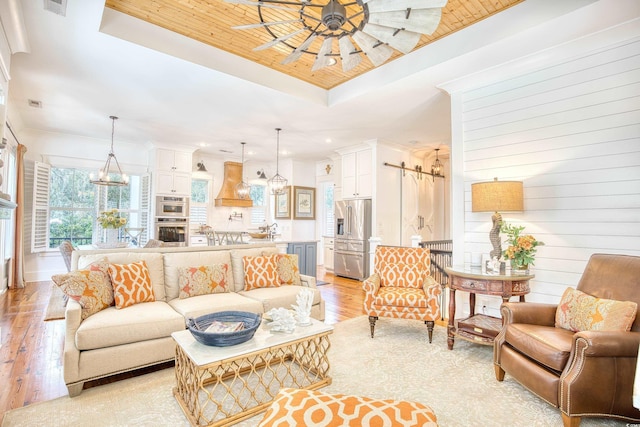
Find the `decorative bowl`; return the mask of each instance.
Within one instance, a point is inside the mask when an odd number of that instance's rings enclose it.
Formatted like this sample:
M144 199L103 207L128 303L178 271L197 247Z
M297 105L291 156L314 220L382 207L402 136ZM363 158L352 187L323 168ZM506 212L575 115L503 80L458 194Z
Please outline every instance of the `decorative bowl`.
M251 339L260 325L262 320L262 316L254 313L239 311L225 311L212 313L195 318L188 318L187 323L187 327L197 341L205 345L222 347L226 346L230 346L242 343ZM206 332L206 330L214 321L225 322L244 322L244 329L238 331L228 332Z
M268 237L268 233L254 233L248 232L249 236L254 239L264 239Z

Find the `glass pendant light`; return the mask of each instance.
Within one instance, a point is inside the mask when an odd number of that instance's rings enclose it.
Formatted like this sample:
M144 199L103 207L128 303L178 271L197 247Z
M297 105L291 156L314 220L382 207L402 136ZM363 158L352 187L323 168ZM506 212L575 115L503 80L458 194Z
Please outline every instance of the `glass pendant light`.
M241 182L237 184L236 188L237 194L240 199L249 199L250 195L251 188L250 184L247 183L244 178L244 147L247 142L241 142L242 146L242 161L241 178Z
M276 163L276 174L272 178L268 180L268 184L271 189L271 193L275 195L284 193L284 189L287 185L287 180L279 174L279 134L282 129L280 128L276 128L277 134L277 140Z

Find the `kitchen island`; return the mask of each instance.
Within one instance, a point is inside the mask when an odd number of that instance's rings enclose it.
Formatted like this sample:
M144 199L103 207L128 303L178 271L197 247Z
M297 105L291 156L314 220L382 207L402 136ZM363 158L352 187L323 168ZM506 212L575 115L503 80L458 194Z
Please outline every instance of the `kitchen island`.
M251 238L247 232L241 231L214 231L213 238L209 235L198 233L193 233L190 238L190 246L198 246L235 244L255 244L274 243L281 253L298 254L300 274L316 277L317 269L317 240L282 240L277 236L273 239L266 238L262 239ZM215 237L220 235L221 238Z

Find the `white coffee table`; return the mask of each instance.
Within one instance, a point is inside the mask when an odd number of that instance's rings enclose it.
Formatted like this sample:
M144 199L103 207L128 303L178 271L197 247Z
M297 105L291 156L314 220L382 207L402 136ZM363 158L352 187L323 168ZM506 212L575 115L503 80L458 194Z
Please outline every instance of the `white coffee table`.
M175 368L177 385L173 390L173 394L192 425L220 426L246 419L266 409L272 402L280 388L287 387L306 389L317 389L331 383L327 353L330 346L329 337L334 328L312 318L311 326L299 327L292 333L272 333L264 322L258 329L252 339L244 343L227 347L206 346L196 341L188 330L171 333L177 344Z

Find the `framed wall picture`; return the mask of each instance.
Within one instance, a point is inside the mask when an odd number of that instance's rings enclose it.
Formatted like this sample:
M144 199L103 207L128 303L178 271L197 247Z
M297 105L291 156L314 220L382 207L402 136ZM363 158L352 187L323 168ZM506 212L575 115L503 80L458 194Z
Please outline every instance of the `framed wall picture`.
M294 208L293 219L300 220L306 219L313 220L315 219L315 188L309 187L300 187L294 186L293 194L294 200Z
M287 185L284 189L283 193L275 195L275 199L274 216L277 219L291 219L291 187Z

